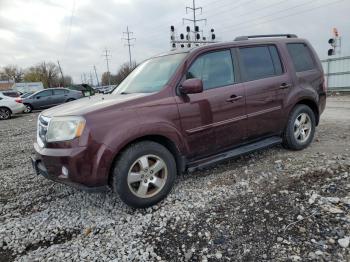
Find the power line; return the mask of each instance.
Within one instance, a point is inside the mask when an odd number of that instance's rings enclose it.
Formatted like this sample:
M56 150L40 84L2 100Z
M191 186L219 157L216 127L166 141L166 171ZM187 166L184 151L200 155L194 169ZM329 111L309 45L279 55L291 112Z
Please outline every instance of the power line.
M132 46L134 45L129 42L136 40L137 39L133 37L129 37L133 35L133 32L129 31L128 26L127 27L127 31L122 33L124 34L122 35L126 35L126 37L123 37L122 40L126 40L127 42L126 46L128 46L129 52L129 64L130 68L132 67L131 50L131 46Z
M248 21L237 24L232 26L226 27L225 28L227 29L220 32L224 32L237 28L241 28L239 29L245 28L254 27L258 25L270 22L275 20L293 16L301 14L315 10L324 7L341 2L346 0L340 0L336 1L333 1L333 2L321 5L307 9L298 11L293 13L281 16L276 17L268 20L262 21L257 21L255 25L248 25L241 27L242 23L243 25L251 22L252 21L260 20L262 18L269 17L274 14L284 12L302 6L302 5L295 6L267 15ZM305 3L308 4L315 1L315 0L312 1Z
M108 82L110 86L111 84L111 76L109 68L109 64L110 58L108 57L112 56L110 54L110 50L105 49L104 52L105 53L101 56L104 56L106 61L107 68Z

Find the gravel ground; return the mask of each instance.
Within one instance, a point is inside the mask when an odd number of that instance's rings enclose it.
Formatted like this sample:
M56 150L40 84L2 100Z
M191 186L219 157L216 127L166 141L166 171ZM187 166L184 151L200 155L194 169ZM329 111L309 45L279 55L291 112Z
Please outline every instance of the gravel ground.
M57 184L34 175L28 158L33 152L32 146L35 136L37 113L17 116L10 120L0 122L0 261L39 261L43 260L62 261L133 261L217 261L221 260L258 261L266 260L275 261L350 261L350 96L329 98L326 111L322 117L314 142L309 148L299 152L286 151L279 146L258 152L200 171L179 177L174 189L167 199L158 205L144 210L135 210L126 206L115 195L98 193L90 194Z

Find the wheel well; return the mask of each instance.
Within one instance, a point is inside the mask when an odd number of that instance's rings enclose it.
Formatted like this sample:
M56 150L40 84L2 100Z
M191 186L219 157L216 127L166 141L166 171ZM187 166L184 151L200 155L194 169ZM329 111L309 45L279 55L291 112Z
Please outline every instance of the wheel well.
M143 141L152 141L160 144L167 148L174 157L175 159L178 172L178 174L180 174L185 171L185 167L186 163L185 159L179 151L174 142L169 139L166 137L159 135L148 135L136 139L130 142L123 147L115 157L112 164L110 168L108 182L110 184L113 173L113 169L116 162L121 153L128 147L132 144L134 144Z
M315 115L316 123L316 127L319 123L319 112L317 104L313 101L308 99L305 99L300 101L296 104L303 104L309 106L311 108Z
M4 108L8 109L11 113L12 114L13 113L11 109L5 106L0 106L0 108Z

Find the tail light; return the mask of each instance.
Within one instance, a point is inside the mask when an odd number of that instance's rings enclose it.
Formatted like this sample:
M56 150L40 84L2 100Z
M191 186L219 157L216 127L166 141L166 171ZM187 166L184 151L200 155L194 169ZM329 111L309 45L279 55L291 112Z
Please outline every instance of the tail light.
M18 103L23 103L23 102L21 98L17 98L14 100Z

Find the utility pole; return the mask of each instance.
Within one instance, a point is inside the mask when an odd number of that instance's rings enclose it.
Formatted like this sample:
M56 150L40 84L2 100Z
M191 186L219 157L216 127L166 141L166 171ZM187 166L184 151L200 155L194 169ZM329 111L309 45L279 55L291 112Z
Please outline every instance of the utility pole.
M93 79L91 71L90 70L90 75L89 73L90 79L90 83L92 87L93 85Z
M170 33L171 33L170 37L171 41L170 42L173 49L179 47L183 48L186 47L190 48L194 46L198 46L208 44L215 43L218 41L215 41L216 36L213 29L210 30L210 37L204 36L203 30L199 29L198 22L204 21L207 22L207 19L197 19L197 10L202 14L202 7L196 7L195 0L192 0L192 7L186 7L186 12L187 14L189 9L193 14L193 19L185 18L182 19L184 25L185 21L189 21L193 23L193 28L186 26L186 33L181 33L178 38L174 25L170 26Z
M86 76L85 72L84 74L83 72L84 84L86 84L87 83Z
M111 77L109 69L109 62L110 58L108 58L112 55L110 55L110 51L106 49L105 48L104 53L105 54L101 55L105 57L107 67L108 81L109 87L111 84Z
M62 80L62 84L64 88L65 86L65 84L64 81L65 83L63 73L61 68L59 60L57 60L58 66L61 74Z
M195 0L193 0L193 4L192 7L186 7L186 14L188 10L191 10L193 13L193 19L183 18L183 24L185 20L188 21L194 22L193 23L193 30L194 32L197 24L197 22L204 21L206 22L208 20L204 19L196 19L196 13L199 9L200 10L202 15L202 7L196 7Z
M126 37L122 38L122 40L126 40L127 42L127 44L124 44L128 46L129 52L129 64L130 68L132 67L131 50L131 46L132 46L134 45L129 42L132 41L136 40L136 38L131 37L129 37L133 35L133 32L130 32L128 28L128 25L127 27L127 31L122 33L124 34L122 35L126 35Z
M98 88L100 86L98 77L95 65L93 66L94 68L95 76L96 78Z

